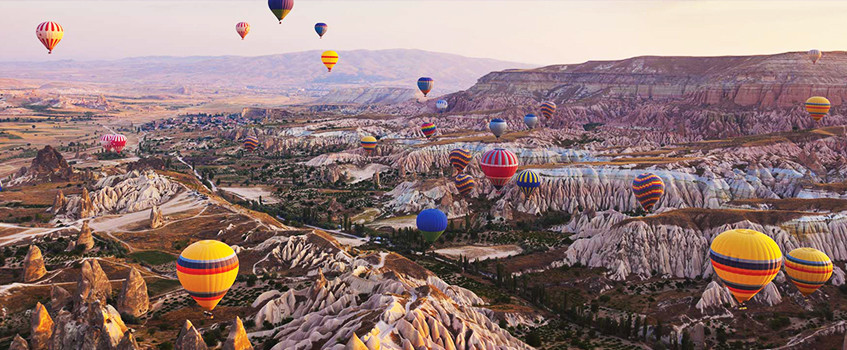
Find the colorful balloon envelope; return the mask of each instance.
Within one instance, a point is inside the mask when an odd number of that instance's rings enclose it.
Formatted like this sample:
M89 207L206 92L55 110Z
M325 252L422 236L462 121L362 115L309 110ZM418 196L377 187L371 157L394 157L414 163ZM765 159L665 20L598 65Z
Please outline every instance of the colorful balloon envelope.
M328 25L325 23L317 23L314 28L315 28L316 33L318 34L321 39L325 33L326 33L328 29Z
M427 122L428 123L423 123L421 126L421 130L426 137L428 139L432 137L436 132L437 129L435 124Z
M418 230L421 231L423 237L427 242L431 243L435 242L446 229L447 229L448 223L447 217L445 213L438 209L427 209L420 212L416 218L416 222Z
M283 19L290 13L293 8L294 2L293 0L268 0L268 5L273 14L274 14L281 24Z
M331 72L332 68L336 65L339 59L339 56L337 52L329 50L322 53L321 58L323 64L325 65L329 72Z
M454 182L457 189L462 196L466 196L472 191L475 186L475 181L472 176L465 174L459 174L454 178Z
M661 178L654 174L649 173L645 173L637 176L634 180L632 186L633 192L641 205L646 211L650 211L663 195L665 186Z
M112 147L112 141L114 137L115 136L111 134L107 134L101 136L99 141L101 146L102 147L107 151L111 151Z
M246 150L251 151L255 150L258 147L259 143L259 139L253 136L247 136L243 141L243 146Z
M417 80L417 85L420 90L424 95L426 97L428 93L432 90L434 83L433 79L428 77L422 77Z
M830 101L827 98L819 96L813 96L806 100L805 105L805 109L810 115L813 120L817 122L823 118L829 111L831 107Z
M555 103L550 101L547 101L542 103L540 108L542 116L543 116L547 119L548 119L552 118L555 112L557 107Z
M751 298L772 281L779 271L782 263L782 254L778 246L771 238L764 234L753 230L743 229L736 229L723 232L712 241L710 252L710 258L713 269L739 303L743 303Z
M538 122L538 117L534 114L528 114L524 117L524 121L526 125L529 129L533 129Z
M537 188L541 186L541 182L540 178L536 173L531 170L524 170L518 174L516 180L516 184L527 199L532 195Z
M124 135L116 134L117 135L112 135L111 144L111 149L120 154L122 151L125 147L127 143L127 139Z
M238 22L236 26L236 30L239 35L242 39L243 40L249 32L250 30L250 25L246 22Z
M489 124L489 128L492 133L497 138L503 135L507 129L507 124L505 120L498 118L496 118L491 120Z
M492 184L497 190L501 190L515 174L519 165L518 157L512 152L501 148L497 148L484 153L480 161L480 168Z
M62 26L55 22L48 21L39 24L36 29L36 35L39 40L48 50L48 54L52 54L52 50L56 47L63 37L64 31Z
M466 167L472 159L472 155L471 152L463 149L454 149L450 151L449 157L450 163L453 168L456 169L457 173L461 173Z
M795 249L785 256L785 270L789 280L796 286L803 295L807 296L813 293L826 283L833 273L833 263L825 253L813 248L804 247Z
M361 139L360 143L362 147L365 151L365 153L369 155L373 153L377 146L377 140L375 137L371 136L366 136Z
M808 51L807 55L808 57L812 62L814 65L822 56L822 52L817 49L813 49Z
M210 311L214 309L230 288L234 282L238 273L239 267L238 257L231 247L221 242L214 240L201 240L190 245L182 251L177 261L177 276L182 286L195 301L204 309Z
M438 100L436 103L436 109L440 112L445 112L448 107L448 102L445 100Z

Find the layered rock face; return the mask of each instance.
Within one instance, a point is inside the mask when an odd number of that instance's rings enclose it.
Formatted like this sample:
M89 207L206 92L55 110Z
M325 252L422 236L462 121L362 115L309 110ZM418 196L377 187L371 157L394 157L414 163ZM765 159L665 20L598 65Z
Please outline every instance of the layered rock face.
M21 168L9 184L14 185L29 183L54 182L72 181L78 177L59 152L51 146L47 145L43 149L39 150L36 156L32 161L30 166Z
M36 245L30 245L29 250L23 262L23 282L32 282L37 280L44 276L47 272L41 250Z
M70 197L65 207L65 212L71 213L90 214L82 217L112 213L127 213L145 210L164 203L178 193L181 187L178 183L171 180L152 171L148 170L143 172L132 171L122 175L116 175L103 178L95 186L96 190L90 194L90 206L85 199L87 191L80 197Z
M119 312L138 317L146 314L149 308L149 301L146 283L138 270L133 267L130 270L128 277L124 282L120 293L117 300L117 308Z

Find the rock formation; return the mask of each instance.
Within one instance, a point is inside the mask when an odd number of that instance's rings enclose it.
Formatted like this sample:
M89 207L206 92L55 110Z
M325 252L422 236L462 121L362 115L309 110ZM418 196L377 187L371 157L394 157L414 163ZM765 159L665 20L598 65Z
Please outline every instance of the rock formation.
M252 350L254 349L249 340L240 317L237 316L231 325L229 334L223 345L222 350Z
M60 310L69 306L73 299L71 295L68 291L61 287L54 284L51 288L51 298L50 305L51 311L55 314Z
M56 325L53 336L50 342L50 350L102 349L115 349L120 345L128 331L117 310L110 305L103 306L100 301L96 300L91 303L85 304L81 309L71 312L63 310L58 313L55 319Z
M39 302L32 313L29 345L31 350L47 350L49 345L50 339L53 334L53 327L54 323L46 308Z
M89 220L84 220L77 240L70 249L82 249L83 252L87 252L93 248L95 244L91 230L89 226Z
M22 338L19 334L16 334L12 341L8 350L29 350L29 346L26 340Z
M79 278L77 284L77 289L74 301L76 310L83 306L97 301L105 305L112 292L112 288L108 278L102 269L97 259L86 259L82 264Z
M165 162L161 158L155 157L146 157L140 159L137 161L129 164L127 168L127 172L137 171L154 170L165 170Z
M47 145L43 149L39 150L36 156L32 161L29 167L22 167L16 174L9 185L15 185L29 183L58 182L72 181L77 178L73 170L58 151L51 146Z
M141 350L131 331L124 332L123 338L117 346L116 350Z
M135 267L130 269L128 277L123 283L122 288L117 301L117 310L122 313L128 314L137 317L145 315L149 308L149 301L146 283L142 276Z
M44 276L47 272L41 250L36 245L30 245L29 250L23 262L23 282L32 282L37 280Z
M344 350L369 350L367 346L355 334L351 335L350 340L349 340L344 348Z
M152 229L156 229L164 225L164 219L162 215L161 209L157 206L155 205L151 208L150 217L150 228Z
M202 338L200 334L189 320L186 320L180 331L175 344L175 350L208 350L207 346Z
M79 218L87 218L94 215L94 206L91 199L90 194L87 188L83 188L82 194L79 198L78 213Z
M65 212L64 211L66 203L66 199L64 195L62 190L58 190L56 197L54 199L53 205L51 209L51 212L55 215Z
M82 214L84 210L91 216L95 215L136 212L149 209L156 205L160 205L168 201L179 192L182 187L179 183L168 179L151 170L141 172L133 171L124 174L105 177L100 179L95 186L95 190L89 195L85 190L82 196L74 196L69 198L65 207L66 212Z

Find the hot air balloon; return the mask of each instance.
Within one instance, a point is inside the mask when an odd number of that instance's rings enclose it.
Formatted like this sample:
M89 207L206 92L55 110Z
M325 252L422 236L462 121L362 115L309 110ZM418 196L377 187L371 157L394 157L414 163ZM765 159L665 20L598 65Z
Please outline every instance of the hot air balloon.
M249 32L250 30L250 25L246 22L238 22L236 26L236 30L242 39L243 40Z
M534 114L528 114L524 117L524 121L526 125L529 129L533 129L538 122L538 117Z
M807 55L808 57L812 62L814 65L822 56L822 52L817 49L813 49L808 51Z
M317 23L314 28L315 28L316 33L318 34L321 39L325 33L326 33L328 29L328 25L325 23Z
M48 49L48 54L52 54L52 51L61 40L62 40L64 32L62 26L55 22L49 21L40 23L37 27L36 32L37 37L42 44Z
M472 159L473 156L470 151L462 149L452 149L449 155L450 165L458 172L456 173L461 173Z
M254 136L247 136L243 141L243 146L246 150L251 151L255 150L258 147L259 143L259 139Z
M339 60L339 56L337 52L329 50L322 53L321 58L322 61L324 65L325 65L330 73L332 69L338 61Z
M475 186L475 181L472 176L465 174L459 174L454 178L454 182L457 189L462 196L466 196L472 191Z
M524 194L527 199L529 198L538 187L540 187L541 183L539 176L531 170L524 170L516 176L516 183L519 188Z
M805 108L812 118L816 122L822 119L829 111L831 107L830 101L827 98L819 96L813 96L806 100L805 104Z
M432 90L434 82L432 78L426 77L422 77L417 80L417 85L420 90L424 95L426 97L428 93Z
M785 270L789 279L799 290L805 297L813 293L828 281L833 272L833 263L825 253L813 248L804 247L795 249L785 256Z
M484 153L480 161L480 168L492 184L497 190L501 190L505 185L513 176L516 172L519 165L517 156L513 152L501 148L497 148Z
M445 100L438 100L436 103L436 109L440 112L438 113L443 113L448 107L448 102Z
M125 147L127 142L127 138L123 135L118 134L114 135L111 141L111 147L115 152L119 153L123 152L122 151Z
M489 128L492 133L497 138L498 138L505 132L507 128L507 124L504 119L496 118L491 120L489 124Z
M782 263L782 254L778 246L771 238L764 234L753 230L743 229L736 229L723 232L714 239L711 245L710 254L711 263L714 270L739 303L743 303L751 298L773 279L779 271Z
M268 0L268 5L273 14L276 16L281 25L282 21L289 13L292 10L294 2L293 0Z
M664 183L661 178L654 174L648 173L644 173L637 176L634 180L632 186L633 192L641 205L646 211L650 211L664 193Z
M218 303L222 299L234 282L238 273L239 267L238 257L231 247L221 242L214 240L201 240L190 245L182 251L177 261L177 276L182 286L188 293L200 306L208 311L213 310Z
M552 118L555 112L557 107L555 103L550 101L547 101L542 103L540 108L542 116L543 116L547 119L548 119Z
M432 123L426 122L421 125L421 130L423 133L427 138L428 139L432 137L436 132L436 125Z
M361 139L360 143L364 150L367 155L371 155L376 148L377 146L377 140L375 137L371 136L366 136Z
M106 152L111 151L112 147L111 143L114 136L114 135L110 134L106 134L101 136L99 141L101 146L101 148L102 146Z
M438 209L426 209L419 213L416 219L417 228L421 231L422 235L427 242L431 243L435 242L446 229L447 229L448 223L447 217L445 213Z

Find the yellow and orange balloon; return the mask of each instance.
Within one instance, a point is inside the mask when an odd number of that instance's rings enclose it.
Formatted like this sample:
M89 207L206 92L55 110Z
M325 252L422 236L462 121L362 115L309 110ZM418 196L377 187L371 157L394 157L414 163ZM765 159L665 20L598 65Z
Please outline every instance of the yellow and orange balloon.
M331 72L332 68L336 65L339 59L339 56L337 52L330 50L323 52L321 56L322 63L325 65L329 72Z
M831 108L831 103L827 98L820 96L813 96L806 100L805 105L805 109L810 115L813 120L817 122L823 118L828 113Z
M209 311L213 310L228 291L234 282L239 270L239 262L236 253L227 244L214 240L201 240L190 245L182 251L177 261L177 276L182 286L195 301L204 309Z
M795 249L788 253L785 257L785 270L789 280L796 286L803 295L807 296L813 293L828 281L833 272L833 263L825 253L813 248L804 247Z
M711 263L715 272L739 303L743 303L750 299L772 281L779 271L783 260L782 254L777 244L768 236L757 231L746 229L736 229L723 232L714 239L711 245L710 254Z

